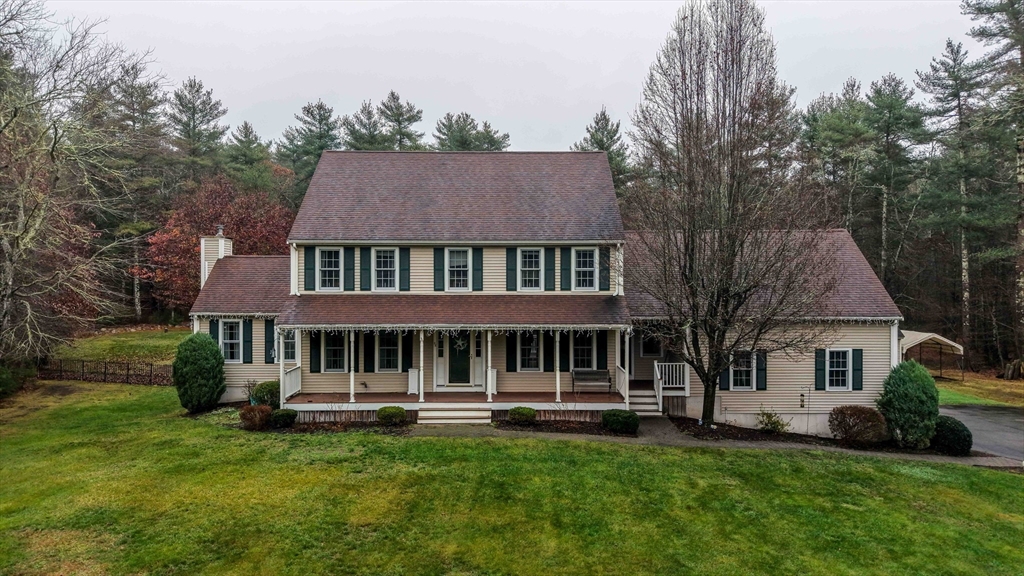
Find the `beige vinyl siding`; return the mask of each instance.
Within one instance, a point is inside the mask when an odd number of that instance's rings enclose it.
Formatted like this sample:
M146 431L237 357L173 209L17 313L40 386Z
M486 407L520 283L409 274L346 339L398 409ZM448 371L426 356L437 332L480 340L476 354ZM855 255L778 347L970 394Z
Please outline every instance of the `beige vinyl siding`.
M265 364L265 324L263 318L256 318L251 320L253 328L252 341L252 356L253 362L249 364L241 363L225 363L224 368L226 384L228 388L222 401L236 401L245 399L243 390L247 380L254 380L258 382L270 380L279 380L280 370L278 363L270 364ZM209 319L201 319L199 323L199 329L201 333L209 334ZM293 362L288 362L285 368L294 366ZM240 320L245 318L240 316Z
M312 393L349 393L350 377L348 373L330 372L310 373L310 356L309 333L304 331L302 335L302 372L301 391ZM359 369L354 378L357 393L404 393L408 391L409 372L366 373L363 360L365 352L361 341L356 359ZM424 341L424 350L427 361L424 362L424 381L426 390L431 390L433 364L429 360L432 353L431 339L428 334ZM413 333L413 368L419 368L419 339L418 332ZM362 333L357 333L356 338L363 338ZM321 354L321 370L323 367L323 358Z
M509 339L506 335L496 334L492 339L492 368L497 368L497 392L499 396L503 392L555 392L555 372L517 372L511 373L506 371L507 345ZM617 344L614 331L609 331L608 336L607 365L614 383L617 349ZM569 393L572 389L572 376L570 372L561 372L561 388L564 393ZM587 391L594 391L595 386L588 386ZM544 338L554 337L545 332ZM566 338L567 334L563 333L560 338ZM497 396L495 400L501 400Z
M433 247L410 247L410 292L415 293L424 293L433 292L434 281L433 272Z
M768 355L766 377L767 391L718 391L723 413L748 414L758 413L762 405L766 408L784 414L819 414L826 413L836 406L854 404L873 406L882 389L882 383L890 370L890 326L886 324L844 324L839 327L834 335L835 341L828 348L863 349L863 391L814 391L814 352L788 359L783 353ZM703 397L703 386L691 370L691 398ZM805 394L804 408L800 406L800 394Z
M634 343L634 362L632 379L637 380L649 380L653 381L654 377L654 361L663 362L663 358L641 357L639 353L639 345Z

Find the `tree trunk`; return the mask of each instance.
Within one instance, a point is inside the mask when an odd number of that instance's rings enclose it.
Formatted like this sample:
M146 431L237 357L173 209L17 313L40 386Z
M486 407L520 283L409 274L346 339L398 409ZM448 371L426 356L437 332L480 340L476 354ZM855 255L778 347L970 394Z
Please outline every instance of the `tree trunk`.
M971 312L970 295L969 252L966 233L967 201L966 180L961 176L959 183L961 202L960 210L961 218L959 229L960 235L961 281L961 312L962 316L961 327L961 343L964 349L963 362L964 369L969 369L970 365ZM961 150L961 167L963 160L963 154Z
M714 424L714 414L715 400L718 383L716 381L710 384L705 381L704 388L702 415L701 419L704 426L709 426Z
M1022 339L1024 339L1024 291L1024 135L1017 135L1016 140L1016 176L1018 192L1017 239L1016 272L1015 315L1014 340L1016 357L1021 357Z
M140 284L140 280L138 275L139 255L138 245L134 245L133 250L133 294L136 322L141 322L142 311L141 307Z
M889 198L888 187L882 186L882 193L881 228L880 265L880 271L879 275L883 285L888 288L887 273L887 265L888 219L888 204Z

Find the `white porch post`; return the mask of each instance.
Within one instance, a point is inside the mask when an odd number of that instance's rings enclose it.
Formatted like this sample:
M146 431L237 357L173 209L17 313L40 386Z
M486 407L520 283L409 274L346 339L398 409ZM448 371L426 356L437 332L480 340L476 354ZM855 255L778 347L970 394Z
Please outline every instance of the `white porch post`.
M626 331L625 342L625 354L626 358L625 367L626 380L624 388L624 397L626 410L629 410L629 382L630 366L632 362L632 357L630 345L631 337L631 333Z
M424 353L424 330L419 330L419 371L418 378L419 398L419 402L423 403L425 398L424 389L424 370L425 366Z
M901 359L899 339L899 332L898 321L894 321L890 326L890 360L891 368L895 368L899 364Z
M492 366L492 330L487 330L487 351L486 372L486 376L485 380L487 393L487 401L492 403L493 399L492 397L493 392L496 387L494 382L492 382L492 374L491 370Z
M560 331L556 330L555 333L555 339L554 344L555 352L554 369L555 373L556 395L556 403L561 403L560 371Z
M354 375L355 357L354 350L355 334L355 330L349 330L349 353L350 361L348 365L350 394L350 403L355 403L355 379Z
M279 405L282 409L285 403L286 395L284 377L285 373L284 354L284 334L283 330L278 329L276 341L277 341L276 349L279 366Z
M296 366L301 367L302 363L302 341L301 330L297 329L294 332L295 343L296 349L295 360ZM299 371L301 375L301 368Z

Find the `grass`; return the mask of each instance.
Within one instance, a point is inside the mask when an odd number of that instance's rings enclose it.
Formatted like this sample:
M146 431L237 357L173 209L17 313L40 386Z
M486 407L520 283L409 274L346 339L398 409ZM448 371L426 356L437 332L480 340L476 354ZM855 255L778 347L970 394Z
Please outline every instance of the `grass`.
M184 417L172 389L61 382L44 384L5 403L0 416L0 574L479 574L858 573L1017 574L1024 563L1024 475L974 468L818 452L691 449L529 439L393 437L359 433L305 435L244 432L224 426L230 412L199 418Z
M1009 381L978 373L966 372L962 382L957 378L935 378L940 394L940 404L974 404L1007 405L1024 407L1024 380ZM933 370L933 376L937 373Z
M976 396L966 393L958 392L938 385L939 399L939 404L948 406L957 405L978 405L1009 406L1006 403Z
M67 358L102 361L135 361L159 364L168 364L172 363L178 344L192 332L187 328L171 328L166 331L162 328L151 330L106 334L100 334L76 340L71 346L63 347L54 354L55 358Z

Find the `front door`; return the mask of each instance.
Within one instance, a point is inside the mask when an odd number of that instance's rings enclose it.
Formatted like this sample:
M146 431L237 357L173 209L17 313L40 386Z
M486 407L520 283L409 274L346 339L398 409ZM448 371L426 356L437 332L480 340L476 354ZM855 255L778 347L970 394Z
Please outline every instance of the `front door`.
M448 376L448 384L470 384L471 355L473 349L470 331L461 331L452 334L448 337L449 345Z

